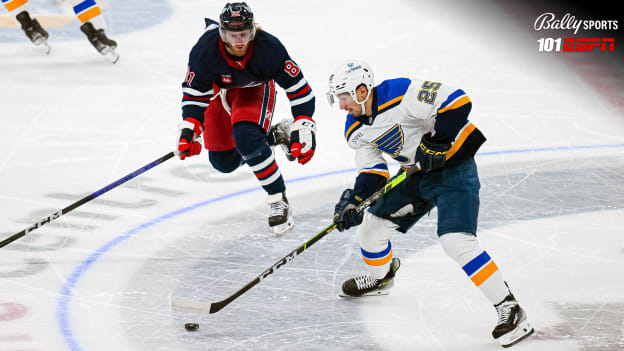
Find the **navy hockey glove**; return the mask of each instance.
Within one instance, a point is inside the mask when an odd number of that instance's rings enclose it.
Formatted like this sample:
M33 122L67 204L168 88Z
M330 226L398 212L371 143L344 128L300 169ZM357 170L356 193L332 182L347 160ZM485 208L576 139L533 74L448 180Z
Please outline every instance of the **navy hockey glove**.
M199 137L203 131L201 124L193 118L187 118L178 124L178 140L176 149L174 151L176 155L183 161L188 155L188 157L200 154L202 147Z
M313 157L316 145L316 141L315 137L316 131L316 125L313 119L310 117L304 115L296 117L292 124L290 136L291 146L291 152L292 156L297 158L299 163L303 165L308 162Z
M353 196L354 189L345 189L343 192L338 203L335 205L335 209L333 221L337 225L337 229L341 232L350 228L361 224L363 219L363 212L356 212L355 207L363 200L357 196Z
M419 146L417 149L415 157L415 161L420 163L421 171L426 173L440 168L444 165L446 161L447 153L451 147L451 143L441 143L432 141L431 133L426 133L422 138Z

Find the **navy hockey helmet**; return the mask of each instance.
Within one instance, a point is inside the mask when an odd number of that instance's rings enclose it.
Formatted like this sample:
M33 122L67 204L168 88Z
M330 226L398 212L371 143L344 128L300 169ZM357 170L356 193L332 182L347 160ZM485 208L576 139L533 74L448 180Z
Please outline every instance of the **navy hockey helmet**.
M220 14L220 28L223 30L236 31L240 31L254 28L254 17L250 7L244 2L236 2L234 3L227 3Z
M250 7L244 2L237 2L233 3L227 3L221 12L219 29L222 40L226 43L243 40L243 42L254 39L256 29L255 26L254 17ZM238 35L232 35L233 31L235 33L241 33Z

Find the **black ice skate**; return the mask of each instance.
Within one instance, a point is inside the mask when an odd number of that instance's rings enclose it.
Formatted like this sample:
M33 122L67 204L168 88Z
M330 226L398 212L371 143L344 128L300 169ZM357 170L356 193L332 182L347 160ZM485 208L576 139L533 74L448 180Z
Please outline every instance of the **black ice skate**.
M86 22L80 26L80 30L86 35L90 43L95 47L98 52L108 58L112 63L116 63L119 59L119 55L115 51L117 43L107 37L103 29L96 29L91 22Z
M286 156L289 161L294 161L295 157L292 156L291 151L290 133L291 121L287 119L285 119L272 126L269 131L269 142L270 146L280 145Z
M365 274L345 281L342 286L343 293L339 296L346 297L358 297L365 296L388 295L394 284L394 279L396 272L400 266L400 260L397 258L393 258L391 262L390 269L386 276L382 279L375 279L369 274Z
M42 27L36 18L31 18L27 11L23 11L16 15L16 19L20 24L26 35L34 45L38 46L42 46L46 54L49 54L50 50L50 45L46 42L49 36L47 31Z
M276 236L282 236L287 231L291 229L294 225L294 220L292 215L292 211L286 198L285 193L276 193L268 196L267 200L270 210L268 221Z
M534 331L533 327L528 322L526 319L526 313L519 305L511 292L504 300L495 306L498 314L498 321L496 326L492 333L493 338L498 340L502 347L510 347L531 335Z

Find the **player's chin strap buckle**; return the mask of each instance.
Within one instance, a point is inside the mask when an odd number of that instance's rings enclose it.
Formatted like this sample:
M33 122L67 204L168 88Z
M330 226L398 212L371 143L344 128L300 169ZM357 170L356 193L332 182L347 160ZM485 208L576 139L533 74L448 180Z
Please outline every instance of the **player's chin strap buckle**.
M330 106L333 107L334 103L335 103L335 99L333 94L329 91L327 91L326 94L327 99Z

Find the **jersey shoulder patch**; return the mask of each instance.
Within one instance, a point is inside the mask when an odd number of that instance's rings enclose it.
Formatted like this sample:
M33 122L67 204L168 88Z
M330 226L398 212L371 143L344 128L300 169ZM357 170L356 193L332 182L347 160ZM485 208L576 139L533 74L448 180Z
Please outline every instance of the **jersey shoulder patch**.
M377 107L378 113L381 113L400 104L411 82L411 80L407 78L395 78L397 79L386 80L377 86Z

